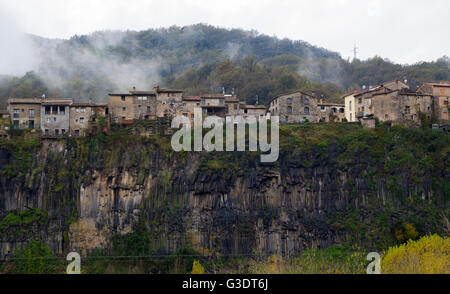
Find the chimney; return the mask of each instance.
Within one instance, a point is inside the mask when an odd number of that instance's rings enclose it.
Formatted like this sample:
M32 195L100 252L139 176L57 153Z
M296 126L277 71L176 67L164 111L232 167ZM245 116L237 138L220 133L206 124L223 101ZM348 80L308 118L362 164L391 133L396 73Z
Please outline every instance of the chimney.
M320 99L320 102L318 103L323 104L323 99Z
M154 91L158 92L159 90L159 85L155 85L157 86L154 86Z
M134 92L135 90L136 92L136 87L135 86L132 87Z

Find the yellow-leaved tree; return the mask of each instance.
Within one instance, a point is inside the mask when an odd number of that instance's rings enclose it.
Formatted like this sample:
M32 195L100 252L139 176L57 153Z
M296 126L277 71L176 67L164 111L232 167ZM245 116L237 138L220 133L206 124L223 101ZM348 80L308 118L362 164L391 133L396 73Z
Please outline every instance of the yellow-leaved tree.
M389 248L387 252L383 256L381 263L381 270L383 274L450 274L450 238L446 237L441 237L435 234L434 235L426 236L416 241L410 240L406 243L401 245Z

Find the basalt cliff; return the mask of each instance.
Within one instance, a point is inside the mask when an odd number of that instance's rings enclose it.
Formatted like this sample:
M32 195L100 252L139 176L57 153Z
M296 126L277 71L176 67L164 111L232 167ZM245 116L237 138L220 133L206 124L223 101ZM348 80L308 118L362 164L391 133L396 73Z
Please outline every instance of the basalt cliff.
M279 159L273 163L260 163L259 154L252 152L187 152L175 153L170 148L170 138L155 135L151 136L129 135L128 129L119 129L111 133L76 139L41 140L18 136L0 144L0 255L4 258L31 240L38 240L50 246L54 254L65 254L74 250L86 255L95 250L110 250L114 239L128 236L139 229L151 234L149 241L153 253L170 254L188 243L206 254L238 255L273 254L290 258L309 248L323 248L338 244L353 244L375 250L393 244L406 223L412 224L420 235L436 232L448 235L450 162L448 135L434 133L430 130L391 129L383 126L371 131L352 125L282 126Z

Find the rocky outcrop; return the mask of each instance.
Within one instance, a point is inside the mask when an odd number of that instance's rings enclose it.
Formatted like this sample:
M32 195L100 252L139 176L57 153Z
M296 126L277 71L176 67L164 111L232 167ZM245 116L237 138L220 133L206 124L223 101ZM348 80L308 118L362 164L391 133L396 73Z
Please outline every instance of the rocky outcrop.
M235 254L276 254L291 258L307 248L323 248L331 245L352 242L374 246L374 241L400 222L409 220L409 212L424 214L423 205L412 206L403 202L414 194L423 203L432 203L436 208L444 197L442 190L432 188L433 174L428 170L421 171L419 182L413 180L408 170L397 170L391 174L382 174L376 161L363 152L356 152L342 164L340 157L346 147L334 143L328 145L325 155L317 150L305 153L282 151L278 162L271 164L260 164L256 153L219 154L193 153L174 155L148 145L134 144L118 150L97 148L88 151L81 143L65 142L44 142L30 157L30 163L23 171L2 176L0 183L0 208L2 220L9 214L28 209L41 209L48 212L48 217L27 224L28 233L20 235L23 224L17 223L0 232L0 255L4 256L31 238L43 240L58 254L73 250L86 254L95 249L108 249L115 234L123 235L132 232L137 225L143 224L156 235L153 246L156 252L171 253L190 240L195 248L206 253ZM11 152L0 148L0 164L4 169L18 163ZM434 220L428 220L424 215L422 232L434 230ZM227 164L223 166L204 164L219 159ZM443 169L437 176L448 180L450 175Z

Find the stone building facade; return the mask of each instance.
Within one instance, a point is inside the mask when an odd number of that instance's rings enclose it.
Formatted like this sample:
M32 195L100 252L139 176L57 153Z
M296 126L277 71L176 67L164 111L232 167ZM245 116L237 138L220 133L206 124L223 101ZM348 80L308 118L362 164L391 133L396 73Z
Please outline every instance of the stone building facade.
M65 136L69 133L70 127L70 107L74 101L70 98L48 98L42 100L41 107L41 129L44 136L56 137L61 136Z
M424 113L429 119L433 112L433 97L430 95L424 94L404 89L400 90L397 90L386 93L375 94L371 99L367 99L370 103L372 114L381 121L389 121L403 123L419 124L420 122L419 112Z
M12 127L18 129L39 129L41 125L41 108L42 98L9 98L8 101L8 105L7 109L11 117Z
M108 105L104 103L73 103L70 107L70 136L84 136L90 128L100 128L99 121L103 118L104 122L103 127L107 127L107 120L105 120L108 114ZM94 131L104 131L102 130L91 130Z
M434 98L433 112L438 120L444 123L448 123L450 119L449 115L450 103L449 105L450 95L450 82L443 82L439 83L424 83L418 88L417 92L433 96Z
M317 108L318 102L316 98L311 95L298 91L296 92L282 95L276 98L271 101L269 107L269 111L271 116L279 116L280 122L283 123L296 123L303 122L307 120L314 123L319 122L319 116Z
M325 103L321 101L318 104L319 123L320 122L342 122L342 121L345 117L345 104Z

